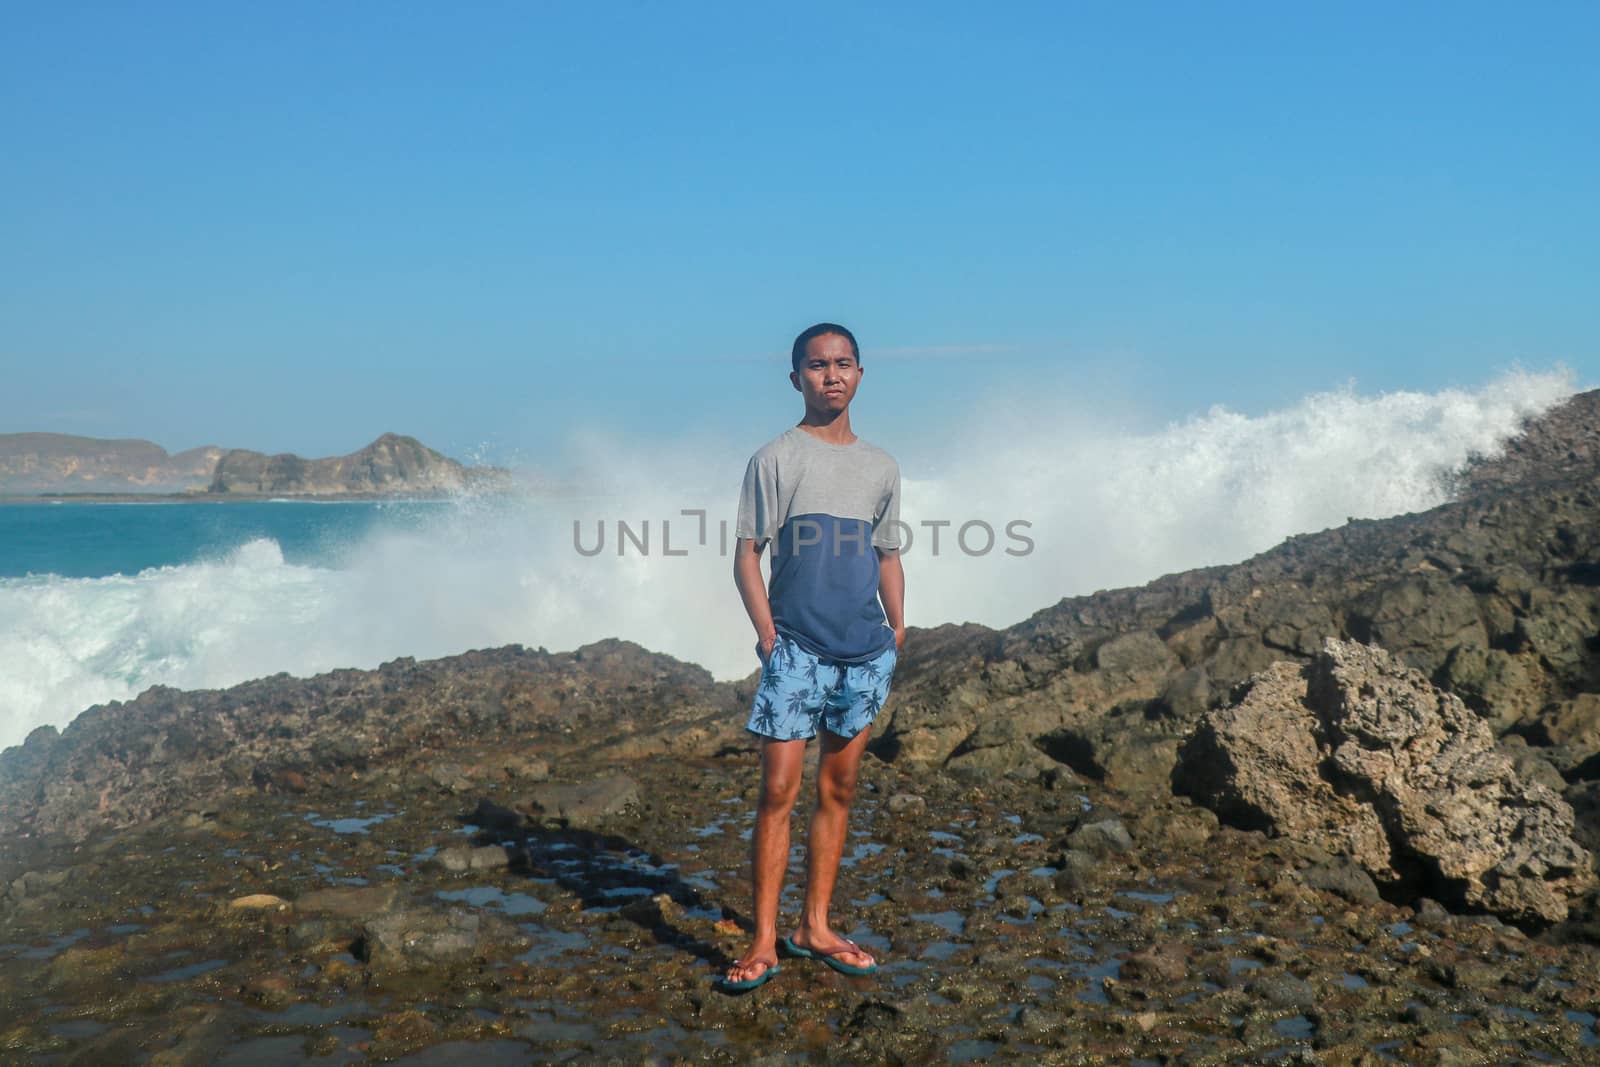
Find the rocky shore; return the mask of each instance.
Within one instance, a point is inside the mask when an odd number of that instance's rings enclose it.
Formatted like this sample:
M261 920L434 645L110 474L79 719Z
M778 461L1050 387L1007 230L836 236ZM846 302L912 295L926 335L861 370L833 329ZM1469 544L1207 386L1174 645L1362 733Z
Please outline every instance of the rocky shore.
M700 668L615 640L560 654L515 647L296 680L282 675L211 693L154 689L127 703L88 710L65 731L39 730L0 762L0 1049L7 1062L52 1064L945 1063L1177 1064L1600 1063L1600 911L1594 867L1600 822L1600 394L1583 394L1529 428L1503 458L1470 469L1445 507L1295 538L1253 560L1063 601L1004 631L960 625L913 632L867 761L834 909L844 931L881 955L879 974L852 979L798 959L752 996L722 997L709 984L742 945L756 763L740 725L755 679L719 684Z

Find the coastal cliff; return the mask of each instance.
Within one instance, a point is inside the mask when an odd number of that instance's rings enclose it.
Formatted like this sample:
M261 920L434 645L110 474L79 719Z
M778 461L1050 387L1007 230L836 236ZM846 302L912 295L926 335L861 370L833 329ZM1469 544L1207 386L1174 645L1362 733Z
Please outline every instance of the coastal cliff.
M388 433L349 455L311 459L287 453L269 455L249 450L205 446L170 455L157 444L142 440L111 440L42 433L0 434L0 496L176 496L187 499L286 497L326 499L409 495L436 496L467 490L502 489L509 485L509 473L499 468L469 467L430 448L413 437Z
M291 454L270 455L243 449L230 449L219 457L206 492L214 495L237 494L307 497L328 497L350 495L437 494L455 492L492 479L495 472L469 468L425 446L415 438L387 432L366 447L345 456L307 459Z
M1600 993L1600 456L1600 392L1580 394L1528 426L1506 451L1461 473L1454 501L1429 511L1302 535L1242 563L1170 575L1140 587L1067 598L1004 630L960 624L913 630L865 759L835 905L842 929L886 961L879 976L849 980L795 960L754 998L718 998L706 984L739 951L749 925L748 835L757 782L756 755L741 727L757 678L717 683L702 669L615 639L560 654L514 647L298 679L280 675L217 691L148 690L0 755L0 980L6 1048L53 1062L208 1062L229 1050L261 1059L289 1049L384 1061L427 1050L428 1062L747 1061L759 1055L894 1064L981 1058L1070 1062L1600 1062L1593 1007ZM97 1026L61 1029L62 1007Z
M87 493L176 493L205 485L224 450L213 446L204 446L172 454L150 441L135 439L102 439L51 433L0 434L0 494Z

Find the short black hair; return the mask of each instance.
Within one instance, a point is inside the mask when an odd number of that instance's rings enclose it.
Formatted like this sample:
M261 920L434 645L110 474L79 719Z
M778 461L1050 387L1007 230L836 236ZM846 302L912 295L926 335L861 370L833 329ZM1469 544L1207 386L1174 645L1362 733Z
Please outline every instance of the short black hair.
M810 340L819 336L836 335L844 337L851 345L853 355L858 365L861 363L858 343L852 332L844 326L834 323L823 322L810 326L797 336L792 347L791 360L793 370L797 372L806 354L806 349Z

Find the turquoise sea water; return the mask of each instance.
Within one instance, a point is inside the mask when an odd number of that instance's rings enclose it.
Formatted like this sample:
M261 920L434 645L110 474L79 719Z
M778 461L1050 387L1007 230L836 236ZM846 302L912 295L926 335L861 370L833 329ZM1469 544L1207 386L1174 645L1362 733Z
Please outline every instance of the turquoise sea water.
M255 540L274 541L287 564L336 565L378 528L414 529L427 517L451 506L446 503L346 502L324 503L287 502L163 503L21 503L0 505L0 578L52 575L68 578L98 578L221 558Z

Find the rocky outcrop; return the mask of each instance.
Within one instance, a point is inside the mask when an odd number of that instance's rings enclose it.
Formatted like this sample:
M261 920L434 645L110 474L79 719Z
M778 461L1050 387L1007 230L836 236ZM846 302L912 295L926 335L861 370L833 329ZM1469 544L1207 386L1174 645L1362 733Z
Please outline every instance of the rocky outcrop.
M434 494L455 492L478 484L500 472L471 469L427 447L414 438L387 432L369 445L349 455L310 460L291 454L268 455L243 449L228 450L217 462L208 490L211 494L242 494L323 497L356 494L386 495L399 493Z
M1518 436L1507 442L1501 454L1493 458L1480 457L1469 463L1459 479L1457 496L1521 484L1525 485L1591 472L1600 462L1600 390L1591 390L1571 397L1526 424Z
M1365 521L1294 538L1241 564L1169 575L1142 587L1068 598L1003 631L972 625L916 632L896 673L896 692L878 726L873 749L885 757L1033 775L1038 752L1131 794L1164 789L1180 742L1206 710L1225 704L1234 688L1280 659L1306 663L1329 636L1379 645L1459 697L1498 733L1520 733L1574 779L1600 779L1600 720L1586 698L1600 692L1600 451L1591 446L1600 422L1600 391L1575 397L1514 442L1505 460L1479 462L1460 480L1461 499L1423 513Z
M0 434L0 493L25 494L66 493L163 493L178 492L205 487L223 450L210 445L172 454L150 441L135 439L102 439L50 433Z
M430 751L472 745L492 749L497 740L537 738L552 755L575 743L594 756L614 749L636 756L667 751L684 740L708 750L737 741L739 691L700 668L622 641L606 640L565 654L511 647L422 663L402 658L372 671L342 670L302 680L280 674L223 690L188 692L155 686L132 701L90 708L60 733L43 726L0 756L0 833L9 839L33 833L83 839L96 831L132 825L234 789L303 792L382 768L396 774L419 762L418 776L446 792L438 768L425 766ZM614 789L594 796L556 797L551 806L581 815L615 806ZM467 768L451 763L451 782L488 779L517 767Z
M1181 750L1173 784L1235 825L1309 842L1336 856L1349 856L1393 897L1410 901L1424 895L1459 908L1493 913L1516 922L1555 922L1566 918L1569 902L1595 886L1589 854L1573 840L1573 809L1550 788L1521 776L1482 718L1381 648L1330 639L1308 666L1278 662L1253 679L1239 702L1207 714Z
M350 455L318 459L207 446L170 455L158 445L142 440L112 440L43 433L0 434L0 494L31 495L56 494L132 495L207 493L213 495L326 497L447 494L467 489L508 489L509 473L498 468L466 467L410 437L389 433Z

